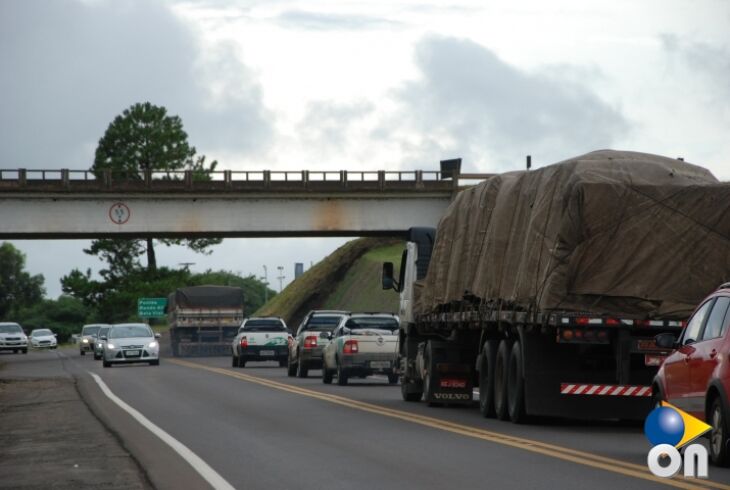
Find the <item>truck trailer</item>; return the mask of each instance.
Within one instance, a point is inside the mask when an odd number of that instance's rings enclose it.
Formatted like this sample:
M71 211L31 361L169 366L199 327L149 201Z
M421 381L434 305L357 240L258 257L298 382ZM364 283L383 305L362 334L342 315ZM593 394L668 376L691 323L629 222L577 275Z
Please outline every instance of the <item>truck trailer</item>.
M424 399L429 405L472 404L476 388L482 415L520 423L530 415L596 419L643 419L653 405L652 379L668 350L657 347L654 336L666 332L678 333L700 299L730 277L730 212L730 185L719 183L709 171L682 161L643 153L604 150L591 153L537 170L499 174L457 194L436 228L411 228L397 277L392 263L383 264L382 288L400 292L399 367L403 400L413 402Z
M177 357L230 355L231 343L244 319L244 300L242 288L207 285L181 288L170 294L168 300L168 320L170 327L170 337L172 353Z

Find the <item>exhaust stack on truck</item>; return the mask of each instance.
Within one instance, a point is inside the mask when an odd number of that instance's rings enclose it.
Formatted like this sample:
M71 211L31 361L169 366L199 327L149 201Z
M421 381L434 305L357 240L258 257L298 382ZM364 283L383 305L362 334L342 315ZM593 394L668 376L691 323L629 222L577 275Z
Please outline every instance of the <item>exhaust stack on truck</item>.
M390 262L383 265L383 287L400 292L400 363L402 397L407 401L424 400L430 404L472 403L474 389L478 387L482 414L521 423L529 415L599 418L643 419L651 407L653 377L667 350L657 347L653 337L662 332L678 332L696 304L719 284L730 279L730 258L728 254L730 185L718 183L708 170L681 161L648 154L605 150L592 153L540 169L496 175L458 194L436 228L412 228L398 275Z

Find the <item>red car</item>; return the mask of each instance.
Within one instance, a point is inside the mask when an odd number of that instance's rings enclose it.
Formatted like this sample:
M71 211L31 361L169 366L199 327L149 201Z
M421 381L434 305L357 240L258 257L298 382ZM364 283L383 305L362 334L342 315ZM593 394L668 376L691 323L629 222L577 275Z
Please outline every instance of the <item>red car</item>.
M726 283L704 300L693 313L678 340L671 334L661 334L656 337L656 344L661 347L672 347L676 349L664 361L654 381L653 388L655 403L664 400L712 425L713 429L710 433L710 457L715 464L725 466L730 465L730 406L727 401L730 390L730 308L730 283Z

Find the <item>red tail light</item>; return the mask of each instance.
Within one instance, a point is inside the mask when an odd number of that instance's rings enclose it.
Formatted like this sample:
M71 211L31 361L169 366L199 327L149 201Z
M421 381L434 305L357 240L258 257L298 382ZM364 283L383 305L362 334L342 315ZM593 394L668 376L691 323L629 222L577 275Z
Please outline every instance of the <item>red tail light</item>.
M241 348L247 348L248 346L248 341L245 335L241 339L240 344Z
M343 348L343 353L346 354L355 354L359 352L359 348L357 340L347 340L344 345Z
M304 348L315 348L317 345L317 337L315 336L306 336L304 342Z

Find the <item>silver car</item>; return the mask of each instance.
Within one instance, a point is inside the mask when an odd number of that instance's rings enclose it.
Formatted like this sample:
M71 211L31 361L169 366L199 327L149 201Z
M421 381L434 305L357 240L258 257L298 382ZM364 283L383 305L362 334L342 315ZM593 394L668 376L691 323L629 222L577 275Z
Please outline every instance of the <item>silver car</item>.
M110 326L107 324L89 324L83 326L82 331L80 335L79 347L80 353L82 356L86 354L86 352L93 352L99 329L103 326Z
M107 336L111 325L100 327L97 333L96 340L94 341L93 354L94 359L98 360L102 359L103 351L106 341L102 338Z
M143 323L128 323L124 324L116 324L112 326L102 340L107 341L103 348L102 358L104 368L110 367L114 364L131 363L147 363L154 366L159 365L159 334L154 334L150 327Z
M39 349L42 348L57 349L57 340L56 335L51 330L47 329L35 329L31 331L30 338L31 347Z
M20 325L16 323L4 322L0 324L0 351L5 350L12 350L15 354L19 351L26 355L28 351L28 339Z

